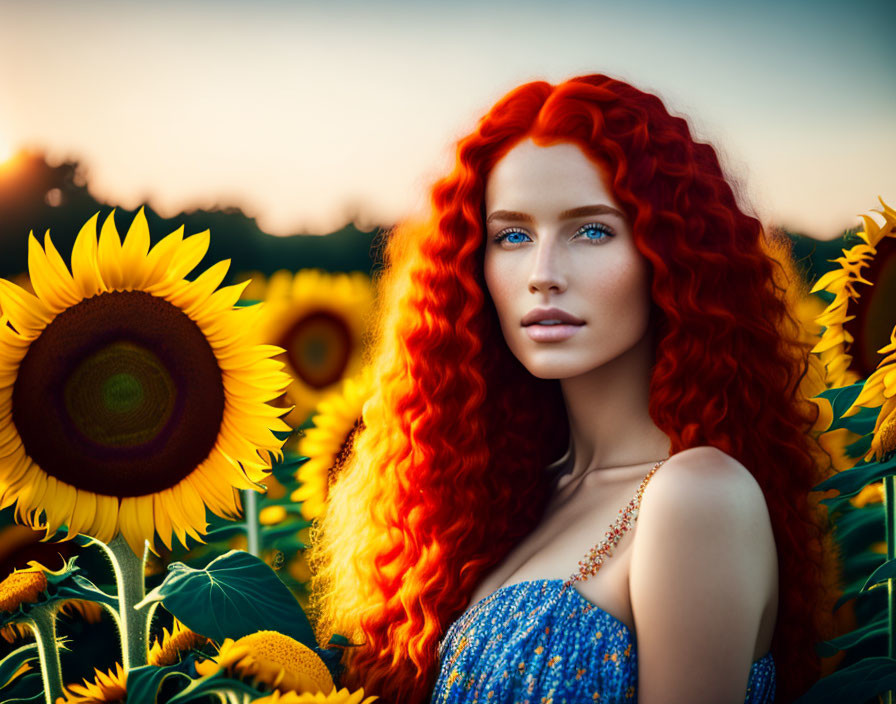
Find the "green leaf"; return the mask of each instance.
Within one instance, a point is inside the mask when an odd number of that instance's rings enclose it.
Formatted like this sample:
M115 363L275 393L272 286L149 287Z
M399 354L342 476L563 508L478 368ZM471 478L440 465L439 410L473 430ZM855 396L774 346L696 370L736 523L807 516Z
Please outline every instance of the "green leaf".
M154 601L161 601L166 609L192 630L221 643L227 638L237 639L261 630L273 630L289 636L310 648L317 648L310 623L293 595L266 563L245 551L231 550L212 561L203 569L194 569L180 562L171 563L164 581L149 593L135 608L141 608Z
M13 676L24 663L30 663L37 660L36 670L40 670L38 647L37 642L33 642L17 649L7 655L0 663L0 690L9 685Z
M873 542L884 539L885 535L884 513L882 504L871 504L859 509L852 507L852 511L842 516L836 527L836 538L843 552L850 556L856 555L861 551L867 549Z
M58 585L56 595L62 599L83 599L106 605L117 611L118 609L118 598L107 593L97 587L88 579L80 575L74 575L66 583Z
M879 462L861 463L850 469L838 472L813 488L813 491L827 491L833 489L840 491L838 499L856 495L867 485L879 481L885 477L896 474L896 455L887 461Z
M129 671L127 677L127 694L129 701L151 704L157 704L157 699L166 680L180 680L181 687L177 691L185 691L193 680L189 673L192 671L195 654L189 653L181 662L174 665L161 667L149 665L138 667Z
M885 657L872 657L863 659L816 682L803 696L796 700L794 704L841 704L845 702L865 702L877 695L896 688L896 659Z
M876 569L867 579L861 589L862 592L867 591L879 584L885 583L891 578L896 577L896 559L890 559L885 562Z
M36 704L45 702L44 685L42 677L38 672L30 672L15 681L10 689L3 691L4 697L1 704Z
M829 401L832 407L834 422L830 429L841 427L837 422L853 403L860 393L866 381L862 380L849 386L843 387L835 387L824 391L816 395L816 398L823 398Z
M228 540L234 536L246 533L246 526L244 522L236 522L210 531L206 534L207 542L213 542Z
M816 652L822 657L831 657L841 650L846 650L861 644L868 640L886 636L888 632L888 616L885 611L872 621L848 633L833 639L816 644Z
M871 408L861 407L855 415L835 420L835 427L845 428L859 435L864 436L872 433L880 410L879 408ZM859 453L850 455L854 457L860 456Z
M194 680L182 691L168 700L166 704L187 704L198 701L206 704L208 696L216 692L228 692L236 694L248 694L253 700L261 697L266 694L239 680L230 678L220 672L213 675Z
M870 592L863 592L862 588L867 580L866 574L868 570L862 570L862 576L852 582L844 588L843 592L834 605L833 610L835 612L844 604L850 600ZM872 565L873 569L878 566L883 556L877 553L873 553L877 558Z
M863 457L869 452L873 438L873 434L869 432L869 433L844 447L845 454L849 457L854 458L858 458Z

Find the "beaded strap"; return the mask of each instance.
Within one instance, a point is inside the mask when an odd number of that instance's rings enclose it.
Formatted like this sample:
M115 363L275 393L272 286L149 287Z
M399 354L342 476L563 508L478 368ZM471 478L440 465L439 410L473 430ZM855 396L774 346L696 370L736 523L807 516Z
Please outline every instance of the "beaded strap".
M620 509L618 517L608 531L605 538L599 543L591 548L585 560L579 562L579 570L565 581L563 585L564 590L576 582L585 580L597 573L605 559L611 555L613 550L637 517L642 495L651 477L668 458L657 462L640 484L635 496L625 509Z

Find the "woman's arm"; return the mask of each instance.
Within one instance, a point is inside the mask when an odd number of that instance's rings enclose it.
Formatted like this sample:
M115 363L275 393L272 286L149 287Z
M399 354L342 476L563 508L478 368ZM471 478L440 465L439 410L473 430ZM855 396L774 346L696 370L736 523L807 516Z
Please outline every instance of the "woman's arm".
M630 591L637 636L638 704L743 704L759 628L775 564L774 539L767 507L759 485L742 464L716 448L700 446L673 456L652 478L645 491L638 520L630 572Z

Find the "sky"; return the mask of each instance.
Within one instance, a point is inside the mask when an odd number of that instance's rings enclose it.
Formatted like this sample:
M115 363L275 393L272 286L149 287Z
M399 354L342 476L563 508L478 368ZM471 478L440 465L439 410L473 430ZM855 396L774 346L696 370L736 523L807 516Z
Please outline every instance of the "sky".
M859 224L858 215L878 206L877 196L896 206L896 60L892 40L896 3L879 1L827 2L585 1L517 2L473 0L399 2L183 0L179 2L0 0L0 159L19 148L42 149L53 163L67 159L81 162L95 198L130 210L146 202L166 218L197 208L239 206L270 234L326 233L353 219L359 226L386 225L424 212L431 184L453 164L455 144L503 93L528 80L560 81L584 73L605 73L659 95L673 113L687 117L697 138L715 145L744 205L765 222L826 239Z

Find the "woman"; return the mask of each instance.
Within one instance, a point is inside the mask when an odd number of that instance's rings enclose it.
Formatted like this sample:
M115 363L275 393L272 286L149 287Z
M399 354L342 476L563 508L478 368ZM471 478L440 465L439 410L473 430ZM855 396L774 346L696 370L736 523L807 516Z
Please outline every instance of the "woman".
M430 701L521 701L756 702L790 702L819 676L814 648L828 604L823 593L825 524L809 495L828 459L808 434L818 411L798 392L808 356L785 302L786 273L773 260L759 221L741 211L711 147L694 141L683 118L669 116L659 99L606 76L593 74L553 86L541 81L522 85L500 100L458 146L456 167L433 188L431 222L397 227L387 244L372 365L379 384L364 408L363 425L312 541L314 614L323 643L333 631L349 636L344 683L400 704Z

